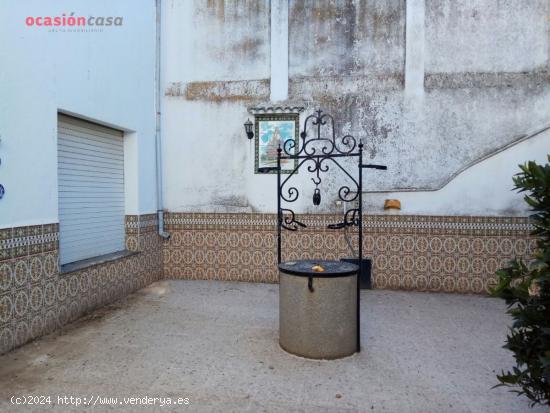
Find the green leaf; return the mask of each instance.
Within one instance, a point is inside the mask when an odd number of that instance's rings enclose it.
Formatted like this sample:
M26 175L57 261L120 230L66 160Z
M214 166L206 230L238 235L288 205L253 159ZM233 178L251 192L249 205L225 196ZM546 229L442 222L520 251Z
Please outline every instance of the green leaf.
M510 386L519 395L525 395L530 401L531 406L538 404L550 406L550 154L547 154L548 164L540 165L533 161L529 161L519 167L521 171L512 177L516 191L525 193L524 200L534 212L529 219L534 228L531 235L537 239L536 249L528 260L514 260L496 272L498 282L490 293L504 299L508 307L506 311L512 318L512 325L503 347L513 352L516 363L508 372L497 375L499 383L495 386Z

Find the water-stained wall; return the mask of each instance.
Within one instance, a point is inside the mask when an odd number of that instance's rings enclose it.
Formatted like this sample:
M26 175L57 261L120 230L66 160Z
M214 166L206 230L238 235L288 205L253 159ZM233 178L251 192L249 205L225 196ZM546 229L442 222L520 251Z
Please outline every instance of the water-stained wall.
M550 3L544 0L522 1L349 0L231 1L186 2L173 0L166 3L163 14L163 123L166 207L173 212L275 212L275 177L254 174L254 146L245 136L242 124L250 116L247 107L279 105L304 105L301 121L318 106L335 116L337 135L350 133L364 141L368 158L388 165L388 172L369 172L363 183L375 202L367 203L372 213L380 213L383 196L410 198L405 192L421 193L421 202L402 205L405 213L449 214L449 208L438 201L448 183L455 182L453 192L470 192L472 181L461 174L475 164L480 184L490 179L509 183L517 163L530 159L544 160L544 151L532 149L541 145L514 145L522 139L538 139L540 132L550 125L550 77L548 69L550 50ZM520 196L512 196L499 185L473 197L468 204L452 210L453 215L526 215ZM340 176L327 179L327 198L315 212L337 212L330 189L341 180ZM509 166L503 169L498 162L485 162L504 148ZM288 65L273 59L273 49L287 48ZM306 185L304 196L309 200L309 179L302 173L297 183ZM274 87L285 89L276 94L286 96L283 101L270 101ZM285 74L285 85L271 81L274 74ZM281 30L288 32L288 44L278 44ZM297 207L303 212L314 211L308 201ZM494 200L488 208L486 199Z
M321 77L330 82L332 78L339 78L345 76L394 76L402 81L404 74L405 52L405 0L343 1L326 1L304 0L290 2L289 17L289 74L295 81L302 77Z

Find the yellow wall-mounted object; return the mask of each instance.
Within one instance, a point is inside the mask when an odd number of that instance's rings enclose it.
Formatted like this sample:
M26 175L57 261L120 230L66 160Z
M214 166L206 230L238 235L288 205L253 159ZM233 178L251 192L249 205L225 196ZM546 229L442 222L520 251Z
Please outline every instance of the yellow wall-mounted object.
M401 203L399 200L395 199L386 199L384 205L384 210L393 209L401 210Z

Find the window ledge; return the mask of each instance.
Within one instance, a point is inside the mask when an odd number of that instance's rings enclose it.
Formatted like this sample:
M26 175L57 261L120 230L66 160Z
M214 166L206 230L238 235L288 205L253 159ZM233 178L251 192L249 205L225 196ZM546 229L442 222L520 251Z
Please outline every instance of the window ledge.
M133 251L123 250L103 255L69 263L60 266L60 273L61 275L81 270L90 267L106 263L117 260L123 258L139 254L141 253L138 251Z

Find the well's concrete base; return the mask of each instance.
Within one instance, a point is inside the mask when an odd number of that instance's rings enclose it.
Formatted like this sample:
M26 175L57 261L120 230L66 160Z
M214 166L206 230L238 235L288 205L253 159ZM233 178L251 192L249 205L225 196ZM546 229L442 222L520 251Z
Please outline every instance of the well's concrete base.
M286 351L299 356L315 359L335 359L349 356L357 352L357 275L332 278L313 277L313 292L308 289L308 277L292 275L280 271L279 298L279 321L280 345Z

